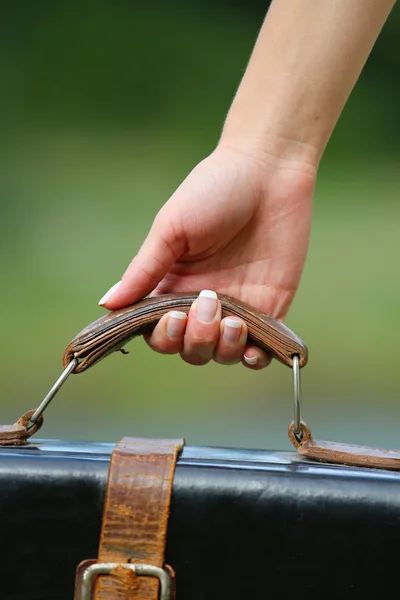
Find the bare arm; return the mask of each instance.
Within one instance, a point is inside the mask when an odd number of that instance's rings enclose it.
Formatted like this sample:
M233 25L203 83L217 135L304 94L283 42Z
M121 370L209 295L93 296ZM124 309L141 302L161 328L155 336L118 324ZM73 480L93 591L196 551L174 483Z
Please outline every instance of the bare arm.
M273 152L285 157L308 161L313 164L319 160L348 97L396 0L273 0L246 71L228 116L222 140L238 147L256 152Z

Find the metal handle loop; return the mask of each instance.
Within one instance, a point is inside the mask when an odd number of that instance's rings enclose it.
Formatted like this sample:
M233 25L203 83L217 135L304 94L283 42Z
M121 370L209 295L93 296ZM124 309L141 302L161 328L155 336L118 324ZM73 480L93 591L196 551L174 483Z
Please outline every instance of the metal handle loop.
M302 436L301 419L301 393L300 370L299 355L293 355L293 385L294 407L294 433L297 439L301 440Z
M55 383L39 406L28 421L27 426L28 432L36 424L39 418L43 413L51 401L62 386L68 377L75 369L79 362L77 358L73 358L66 368L64 370L61 375Z
M36 424L38 420L68 377L74 370L79 363L78 358L73 358L63 372L29 420L27 426L28 432ZM301 440L302 435L301 420L301 393L300 370L300 361L298 355L293 355L293 387L294 409L294 433L297 439Z

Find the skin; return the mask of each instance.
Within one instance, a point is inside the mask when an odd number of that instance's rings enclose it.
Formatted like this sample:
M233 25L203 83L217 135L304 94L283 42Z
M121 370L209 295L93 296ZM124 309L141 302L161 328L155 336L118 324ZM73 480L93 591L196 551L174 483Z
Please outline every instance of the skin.
M181 291L214 290L243 300L276 318L283 319L289 310L299 284L307 253L311 226L313 196L319 163L334 126L384 23L394 4L392 0L273 0L242 81L227 117L220 141L215 150L193 170L157 215L146 239L117 286L99 302L110 311L134 303L146 295ZM163 317L147 341L155 351L172 354L178 352L187 363L201 365L213 360L223 364L242 363L255 371L268 365L271 359L256 347L246 345L247 330L243 321L236 329L229 321L221 320L221 307L217 301L215 317L206 322L199 317L199 298L192 307L188 318ZM228 326L231 335L224 335ZM233 329L237 339L233 342Z

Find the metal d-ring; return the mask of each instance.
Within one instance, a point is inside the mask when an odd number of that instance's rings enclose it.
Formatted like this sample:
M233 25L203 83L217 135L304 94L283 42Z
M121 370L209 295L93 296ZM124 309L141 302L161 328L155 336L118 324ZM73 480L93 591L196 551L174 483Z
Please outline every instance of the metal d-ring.
M294 435L300 440L302 436L301 419L301 395L300 372L299 355L293 355L293 377L294 411Z
M61 375L55 383L39 406L28 421L27 428L28 431L35 425L39 418L45 410L68 377L72 373L79 362L78 358L73 358L66 368L64 370Z

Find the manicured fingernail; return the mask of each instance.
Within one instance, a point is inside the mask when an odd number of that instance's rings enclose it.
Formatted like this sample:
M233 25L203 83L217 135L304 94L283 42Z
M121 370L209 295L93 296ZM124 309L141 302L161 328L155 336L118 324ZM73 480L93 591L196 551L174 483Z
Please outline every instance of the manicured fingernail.
M200 292L198 300L198 310L197 314L200 321L205 322L209 322L213 320L216 314L218 305L217 295L214 291L208 290L204 290Z
M180 338L184 330L186 318L187 317L186 313L179 311L171 311L168 316L166 331L167 335L170 339L176 339Z
M247 364L252 365L258 364L257 363L258 361L258 357L256 356L252 357L248 357L245 355L244 354L244 359Z
M234 344L238 342L240 338L242 324L241 321L236 320L228 318L226 318L224 322L224 326L223 339L229 344Z
M101 306L105 304L111 297L120 285L121 281L119 281L111 287L101 299L98 304Z

